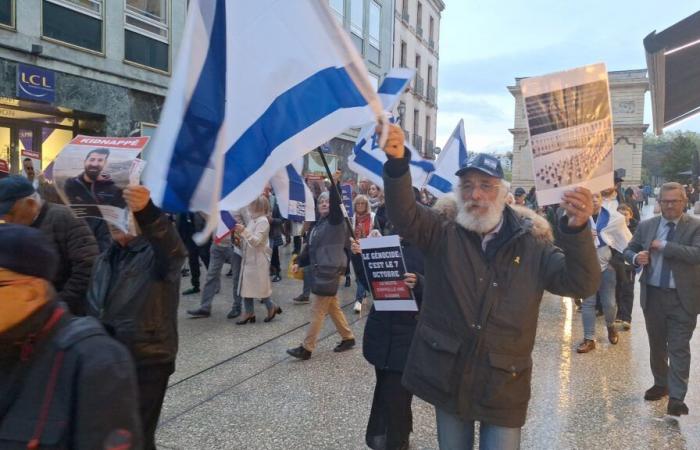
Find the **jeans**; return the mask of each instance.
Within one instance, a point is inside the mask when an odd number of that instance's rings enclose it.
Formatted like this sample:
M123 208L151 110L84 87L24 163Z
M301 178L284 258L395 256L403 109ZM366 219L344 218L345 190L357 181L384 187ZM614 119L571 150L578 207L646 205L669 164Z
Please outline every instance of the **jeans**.
M244 310L246 314L250 315L254 315L255 311L254 310L254 298L244 298ZM268 296L268 298L261 299L267 308L268 312L277 307L272 300Z
M616 277L615 270L610 264L602 273L601 283L599 287L598 292L600 299L607 326L613 326L614 322L616 318L617 308L615 297ZM584 334L584 339L591 340L595 340L595 333L596 315L595 308L597 295L595 294L583 300L582 307L582 315Z
M220 289L221 283L220 277L222 267L225 262L231 262L233 251L232 247L221 246L213 244L210 249L209 266L207 270L206 280L203 289L200 309L207 311L211 311L211 307L214 297Z
M362 302L364 297L367 295L367 291L362 283L358 282L357 283L356 282L357 286L355 297L355 301L358 302Z
M439 447L442 450L457 450L472 449L474 445L475 421L465 422L455 416L436 407L436 416ZM521 428L511 428L492 425L481 422L479 436L479 450L516 450L520 448Z

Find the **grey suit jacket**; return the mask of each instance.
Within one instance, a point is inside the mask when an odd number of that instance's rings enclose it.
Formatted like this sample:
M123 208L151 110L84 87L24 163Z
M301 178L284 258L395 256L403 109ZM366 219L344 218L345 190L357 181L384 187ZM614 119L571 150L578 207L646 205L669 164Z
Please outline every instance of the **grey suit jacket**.
M679 297L684 308L689 314L700 314L700 220L684 213L677 226L672 240L668 241L663 251L664 260L670 265ZM658 216L644 221L639 224L633 237L623 254L625 258L630 264L638 252L649 249L651 243L654 239L662 216ZM646 308L646 295L647 280L650 275L650 267L648 264L644 269L640 278L641 291L640 300L642 308Z

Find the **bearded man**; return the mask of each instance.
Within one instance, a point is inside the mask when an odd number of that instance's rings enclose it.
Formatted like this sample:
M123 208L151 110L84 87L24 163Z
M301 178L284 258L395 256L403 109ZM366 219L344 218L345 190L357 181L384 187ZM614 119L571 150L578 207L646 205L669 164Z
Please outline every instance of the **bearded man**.
M122 189L117 186L108 174L104 172L108 162L110 150L106 148L97 148L89 151L86 156L84 162L84 171L77 176L66 180L65 187L65 192L70 204L75 205L87 204L106 205L122 208L126 208L126 203L123 197Z
M567 213L560 222L558 247L532 234L532 221L519 217L505 202L507 188L500 162L490 155L478 154L467 160L458 172L459 182L455 189L458 211L456 219L452 221L415 202L409 168L410 153L404 151L404 135L400 128L391 126L385 151L389 157L383 169L387 212L398 233L419 247L425 254L425 287L421 312L402 380L405 387L436 407L438 437L441 449L473 448L475 421L480 421L480 449L519 449L521 429L525 421L530 394L532 363L531 355L535 340L539 306L544 290L563 296L584 298L595 293L600 281L600 272L589 224L592 208L591 192L580 187L563 194L561 205Z

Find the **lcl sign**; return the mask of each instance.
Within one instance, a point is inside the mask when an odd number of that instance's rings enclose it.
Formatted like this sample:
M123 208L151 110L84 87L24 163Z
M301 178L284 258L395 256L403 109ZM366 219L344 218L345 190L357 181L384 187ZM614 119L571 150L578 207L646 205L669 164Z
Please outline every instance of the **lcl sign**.
M18 64L16 87L17 97L19 98L44 102L51 103L55 101L55 72L30 65Z

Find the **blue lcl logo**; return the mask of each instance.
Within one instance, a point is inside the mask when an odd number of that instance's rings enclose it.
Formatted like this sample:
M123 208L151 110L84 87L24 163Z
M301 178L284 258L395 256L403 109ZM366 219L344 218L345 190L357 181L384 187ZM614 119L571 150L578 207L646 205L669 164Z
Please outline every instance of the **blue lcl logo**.
M18 64L16 88L17 86L17 95L19 98L44 102L51 103L55 101L55 72L30 65Z

